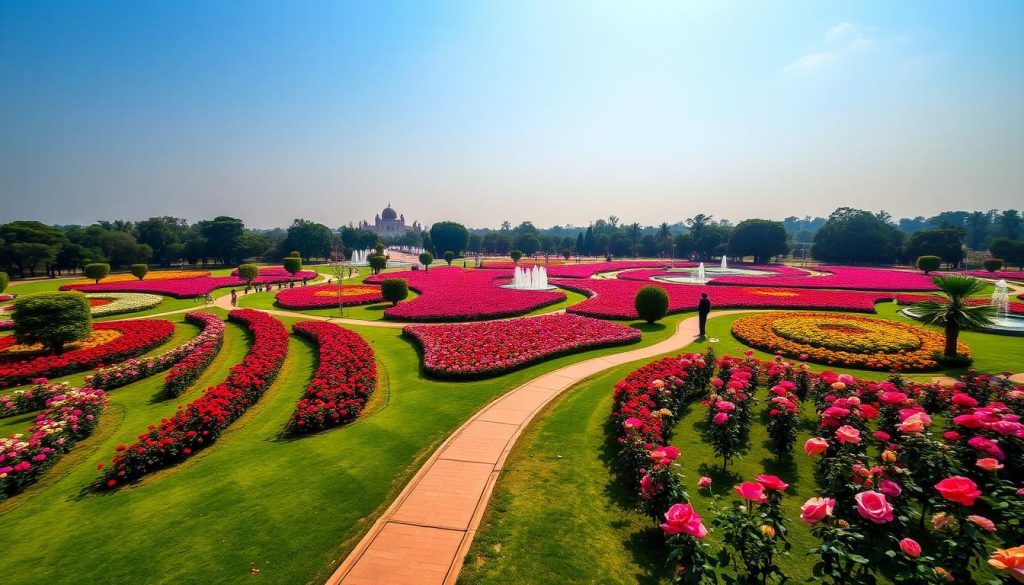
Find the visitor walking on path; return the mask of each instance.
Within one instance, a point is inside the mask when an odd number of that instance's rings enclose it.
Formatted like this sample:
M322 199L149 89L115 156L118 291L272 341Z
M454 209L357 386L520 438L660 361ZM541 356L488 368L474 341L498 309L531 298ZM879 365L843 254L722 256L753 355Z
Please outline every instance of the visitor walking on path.
M702 338L706 337L706 324L711 308L711 303L708 297L707 293L701 293L701 298L698 305L699 327L699 337Z
M231 306L233 307L237 307L237 291L236 289L232 289L231 294Z

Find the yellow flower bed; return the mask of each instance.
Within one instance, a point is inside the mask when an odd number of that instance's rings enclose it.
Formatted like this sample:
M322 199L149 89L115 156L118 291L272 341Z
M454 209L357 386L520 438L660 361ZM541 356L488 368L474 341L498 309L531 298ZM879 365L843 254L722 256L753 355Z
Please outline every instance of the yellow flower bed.
M97 330L92 332L91 336L87 339L66 344L64 348L64 353L72 351L101 345L109 343L121 336L121 332L114 330ZM6 356L29 356L33 354L46 352L42 344L16 344L8 347L0 353Z
M738 319L733 323L732 332L736 338L751 346L762 350L787 356L830 365L877 370L921 371L939 368L933 356L944 349L944 335L911 325L869 317L831 313L774 312L754 315ZM970 350L964 343L958 343L958 353L969 356Z
M148 273L145 277L144 281L186 278L195 278L208 277L211 273L208 271L187 271L171 270L169 271L156 271ZM133 274L118 274L105 277L98 282L101 284L105 284L127 282L138 280ZM87 284L94 284L95 281L91 279L81 279L73 282L74 285Z
M342 286L342 296L345 297L366 295L370 294L374 294L378 292L378 288L374 287L360 286ZM314 296L321 297L338 297L338 293L337 289L328 290L320 290L314 293Z

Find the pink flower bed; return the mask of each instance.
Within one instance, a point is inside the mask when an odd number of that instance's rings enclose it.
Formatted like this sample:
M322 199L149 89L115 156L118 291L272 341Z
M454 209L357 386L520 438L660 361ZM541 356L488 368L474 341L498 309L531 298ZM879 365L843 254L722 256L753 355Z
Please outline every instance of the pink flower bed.
M388 309L383 313L387 319L417 321L466 321L481 320L522 315L535 309L566 300L564 293L553 291L532 291L507 289L499 286L508 282L511 276L509 271L463 269L462 267L434 267L427 271L412 271L387 273L368 278L365 282L377 284L388 278L402 278L407 280L409 287L419 293L418 297Z
M276 294L276 301L279 306L290 309L303 309L339 307L339 287L335 284L318 285L286 289ZM344 306L352 306L383 302L383 298L379 287L370 285L343 285L341 293L341 298Z
M305 321L293 325L293 330L299 335L310 338L319 346L319 366L289 422L289 430L298 433L306 433L337 426L356 418L362 410L376 386L377 374L373 350L358 334L335 324L316 321Z
M580 264L540 265L545 267L549 278L588 278L599 273L644 268L690 267L697 266L696 263L680 261L668 261L642 260L640 261L626 261L596 262ZM485 262L484 269L504 269L513 270L515 265L511 262ZM532 266L532 264L523 264L524 268Z
M720 285L737 285L767 287L823 288L838 289L892 291L916 291L937 290L936 285L932 281L932 276L927 276L922 273L890 269L842 266L811 266L810 270L830 273L822 276L812 276L802 270L790 267L779 267L777 276L756 277L746 276L720 276L711 280L709 284Z
M714 309L735 308L778 308L855 311L873 313L875 303L893 299L894 295L883 293L753 287L721 287L657 283L669 293L669 313L696 310L701 292L707 292ZM588 295L589 299L566 309L572 313L602 318L623 319L637 319L634 303L637 290L652 283L639 281L604 279L571 280L561 279L552 283Z
M245 281L234 276L224 277L205 277L117 282L96 284L72 284L60 286L60 290L79 290L85 292L141 292L166 295L178 298L189 298L204 295L218 288L227 287L245 287ZM286 282L292 280L289 276L258 276L252 283L259 284ZM315 277L317 273L310 271L304 271L296 274L296 280Z
M431 374L444 377L471 377L499 375L526 365L561 355L602 347L632 343L640 340L642 334L636 329L577 315L557 314L484 323L437 325L417 325L404 327L404 333L415 339L424 349L424 369Z
M292 275L282 267L258 267L258 277L278 277L291 278ZM317 273L314 271L304 270L296 273L294 277L298 280L305 278L311 279L316 277ZM238 269L236 268L230 274L231 276L238 277Z

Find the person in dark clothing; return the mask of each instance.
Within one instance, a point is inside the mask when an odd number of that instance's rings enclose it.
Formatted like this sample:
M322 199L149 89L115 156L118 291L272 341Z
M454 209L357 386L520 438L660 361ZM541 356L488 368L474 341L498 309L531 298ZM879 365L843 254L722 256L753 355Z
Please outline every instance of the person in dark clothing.
M702 338L706 337L706 324L708 316L711 310L711 303L708 297L707 293L701 293L701 298L698 305L699 327L699 336Z

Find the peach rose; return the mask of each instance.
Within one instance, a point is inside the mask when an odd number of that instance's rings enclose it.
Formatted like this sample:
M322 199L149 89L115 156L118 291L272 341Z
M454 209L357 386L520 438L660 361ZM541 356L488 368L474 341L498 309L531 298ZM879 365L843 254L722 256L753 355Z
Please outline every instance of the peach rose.
M804 446L805 453L809 456L815 456L824 452L828 449L829 443L825 438L815 437L807 440Z

